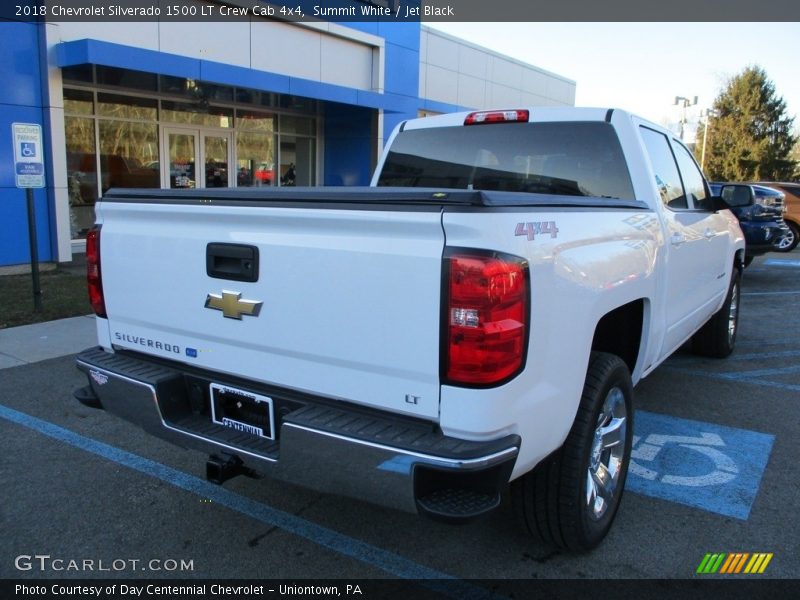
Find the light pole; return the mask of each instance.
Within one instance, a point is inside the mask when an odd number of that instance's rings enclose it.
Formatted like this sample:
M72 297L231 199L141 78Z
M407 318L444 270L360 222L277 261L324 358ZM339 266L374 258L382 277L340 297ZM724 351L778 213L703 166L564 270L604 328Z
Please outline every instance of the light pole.
M682 108L682 113L680 121L680 139L683 140L684 136L685 125L687 121L686 116L686 109L690 106L696 105L698 102L698 97L694 96L691 100L689 98L680 96L675 97L674 105L680 105Z
M708 108L703 111L702 116L705 118L703 143L701 153L701 170L704 170L704 163L706 152L706 147L708 135L709 125L710 120L713 116L715 118L719 116L719 112L717 110Z

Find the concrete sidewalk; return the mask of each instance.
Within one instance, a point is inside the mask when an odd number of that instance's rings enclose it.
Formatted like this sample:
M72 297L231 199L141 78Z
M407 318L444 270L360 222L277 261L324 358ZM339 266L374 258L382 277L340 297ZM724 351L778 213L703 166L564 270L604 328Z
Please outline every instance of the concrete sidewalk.
M76 353L97 343L94 314L17 327L0 329L0 369L13 367Z

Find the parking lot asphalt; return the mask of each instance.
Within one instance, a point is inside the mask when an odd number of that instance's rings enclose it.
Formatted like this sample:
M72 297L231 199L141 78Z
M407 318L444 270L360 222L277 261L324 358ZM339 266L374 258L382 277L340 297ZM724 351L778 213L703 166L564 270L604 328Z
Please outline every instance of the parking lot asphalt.
M205 455L167 444L102 411L85 408L71 397L72 390L85 384L71 354L34 362L19 359L0 371L0 479L3 491L0 509L0 578L327 578L353 580L373 578L430 579L441 578L501 580L545 578L683 578L727 577L696 572L707 553L772 553L763 574L746 577L793 578L800 576L800 493L800 431L800 250L787 255L772 254L758 259L745 271L738 343L735 353L725 360L699 358L682 349L637 386L634 454L626 493L611 534L597 550L579 555L555 551L527 537L515 522L508 501L487 518L468 525L453 526L343 498L320 494L267 479L238 477L219 487L204 481ZM67 570L70 561L92 561L90 569ZM19 556L50 556L21 563Z

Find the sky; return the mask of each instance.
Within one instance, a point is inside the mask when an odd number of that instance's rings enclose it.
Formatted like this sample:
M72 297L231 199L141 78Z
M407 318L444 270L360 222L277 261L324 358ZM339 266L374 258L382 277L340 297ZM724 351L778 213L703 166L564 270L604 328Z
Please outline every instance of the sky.
M691 98L698 95L698 105L687 108L687 118L696 122L701 110L710 107L727 80L749 65L761 66L774 84L778 95L785 99L789 116L800 117L800 23L525 23L425 23L431 27L576 81L576 105L624 108L659 124L675 126L680 118L680 109L673 104L676 96ZM800 130L800 118L796 118L794 127Z

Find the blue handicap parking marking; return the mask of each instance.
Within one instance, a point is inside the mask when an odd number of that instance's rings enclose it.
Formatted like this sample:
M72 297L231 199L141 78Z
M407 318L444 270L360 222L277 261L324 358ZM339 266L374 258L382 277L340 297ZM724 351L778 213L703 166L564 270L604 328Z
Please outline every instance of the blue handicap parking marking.
M763 262L763 266L773 266L789 268L796 268L800 267L800 260L784 259L768 259Z
M628 490L647 496L664 499L743 520L748 518L773 446L774 435L679 418L645 411L637 411L635 419L635 433L627 484Z
M800 391L800 385L771 379L764 379L764 377L773 377L791 375L796 373L800 367L794 366L746 371L724 372L720 373L686 367L681 364L690 365L697 362L697 359L683 360L672 359L672 363L662 367L666 370L726 381L735 381L763 387L792 391ZM791 357L791 354L775 353L774 357L767 353L763 353L760 358L776 358ZM744 360L749 360L758 355L745 355ZM731 360L739 360L732 355Z

